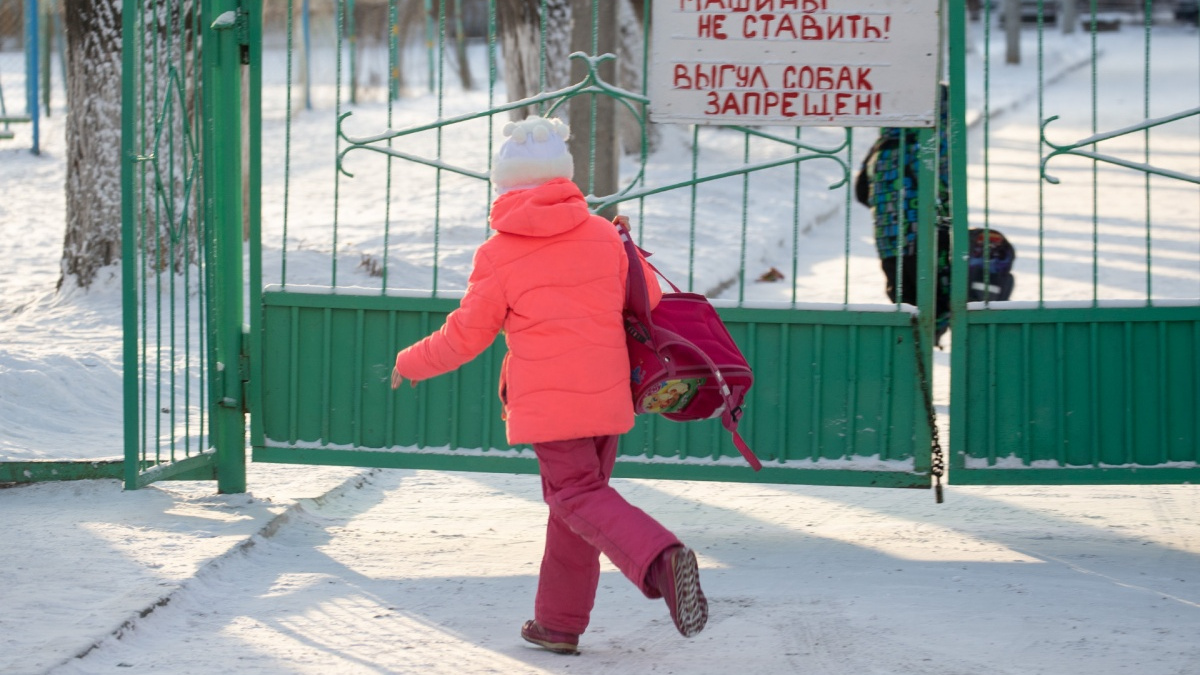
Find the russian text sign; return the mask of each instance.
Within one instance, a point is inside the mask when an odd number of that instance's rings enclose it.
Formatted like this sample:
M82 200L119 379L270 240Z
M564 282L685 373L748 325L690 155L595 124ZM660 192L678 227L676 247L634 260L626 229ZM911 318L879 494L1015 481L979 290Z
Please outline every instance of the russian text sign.
M935 120L940 46L938 0L654 0L650 76L651 116L655 121L718 124L770 124L828 126L932 126Z

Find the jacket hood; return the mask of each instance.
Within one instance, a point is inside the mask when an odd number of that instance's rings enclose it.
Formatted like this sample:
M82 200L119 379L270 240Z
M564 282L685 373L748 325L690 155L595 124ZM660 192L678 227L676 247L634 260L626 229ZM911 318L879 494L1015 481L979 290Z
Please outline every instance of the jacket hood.
M493 229L499 232L535 237L546 237L555 236L571 230L585 222L590 216L586 201L578 187L567 179L559 178L529 189L511 191L500 196L493 202L490 224Z

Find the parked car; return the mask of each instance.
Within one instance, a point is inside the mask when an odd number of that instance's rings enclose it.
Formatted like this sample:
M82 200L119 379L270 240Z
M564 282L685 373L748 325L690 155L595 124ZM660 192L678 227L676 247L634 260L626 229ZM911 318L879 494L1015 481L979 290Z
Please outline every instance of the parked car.
M1181 23L1190 23L1194 25L1200 25L1200 3L1196 0L1178 0L1175 7L1174 14L1175 20Z
M1040 1L1043 20L1044 24L1049 25L1056 23L1059 4L1057 0L1003 0L997 3L992 13L998 14L1000 25L1003 26L1006 13L1004 1L1018 1L1020 6L1019 15L1022 23L1036 23L1038 19L1039 5Z

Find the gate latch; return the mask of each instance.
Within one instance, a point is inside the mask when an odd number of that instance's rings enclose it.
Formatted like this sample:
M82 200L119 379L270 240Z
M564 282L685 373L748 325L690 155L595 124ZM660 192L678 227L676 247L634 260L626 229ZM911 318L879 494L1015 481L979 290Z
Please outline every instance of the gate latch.
M239 8L235 10L229 10L222 13L211 23L211 29L215 31L222 31L233 30L240 49L240 62L244 65L249 65L248 13Z

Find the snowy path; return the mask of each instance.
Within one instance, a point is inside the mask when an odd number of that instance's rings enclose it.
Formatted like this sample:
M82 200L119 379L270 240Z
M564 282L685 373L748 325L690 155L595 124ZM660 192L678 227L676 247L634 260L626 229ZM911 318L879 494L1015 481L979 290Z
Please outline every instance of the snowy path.
M648 601L606 563L593 622L577 659L530 649L517 636L520 621L530 615L545 511L535 477L376 470L359 487L301 505L272 536L199 572L166 606L135 622L133 630L54 672L58 675L104 673L472 673L769 673L973 675L1194 674L1200 648L1193 639L1200 627L1200 495L1194 487L954 488L946 505L936 506L926 492L778 486L724 485L652 481L617 481L626 497L656 515L699 551L713 618L704 633L689 642L674 632L661 601Z

